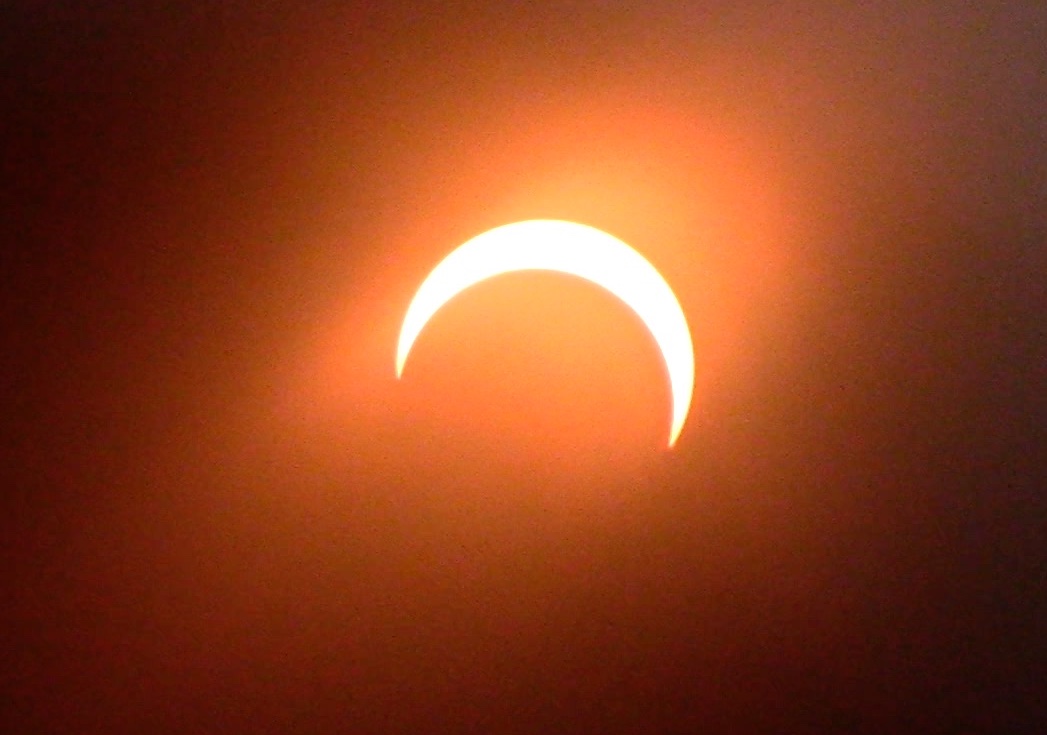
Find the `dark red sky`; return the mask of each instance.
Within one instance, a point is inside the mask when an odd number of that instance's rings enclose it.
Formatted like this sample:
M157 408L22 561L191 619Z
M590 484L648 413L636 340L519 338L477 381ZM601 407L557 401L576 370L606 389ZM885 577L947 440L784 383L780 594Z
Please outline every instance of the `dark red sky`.
M3 135L2 451L0 731L16 733L1037 732L1047 724L1047 404L1047 12L1036 3L887 2L842 8L791 3L424 4L138 3L8 3L0 13L0 105ZM669 398L650 338L614 299L567 279L519 275L463 295L426 329L401 384L392 379L396 332L413 290L446 251L487 227L536 216L579 220L618 235L650 257L677 291L694 331L698 374L693 412L674 453L662 452Z

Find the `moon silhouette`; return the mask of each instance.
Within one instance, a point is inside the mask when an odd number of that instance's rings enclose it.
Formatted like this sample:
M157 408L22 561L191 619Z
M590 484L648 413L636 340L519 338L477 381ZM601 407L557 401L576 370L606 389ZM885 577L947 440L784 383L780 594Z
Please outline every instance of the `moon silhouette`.
M494 276L518 271L545 270L577 276L604 288L631 308L644 323L660 349L668 374L672 397L672 414L668 446L673 447L684 425L691 404L694 378L694 356L691 335L684 313L672 289L654 266L635 250L618 238L590 226L559 220L529 220L497 227L470 239L453 251L430 272L417 291L407 311L399 337L396 360L396 375L400 378L412 346L427 323L441 307L465 289Z

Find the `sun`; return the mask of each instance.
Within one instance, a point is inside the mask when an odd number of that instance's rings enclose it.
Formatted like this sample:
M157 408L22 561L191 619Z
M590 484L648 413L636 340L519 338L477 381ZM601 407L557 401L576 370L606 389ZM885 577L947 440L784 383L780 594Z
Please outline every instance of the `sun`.
M674 446L686 421L692 398L694 378L694 356L691 335L683 310L672 289L656 268L634 249L614 236L590 226L562 220L529 220L497 227L471 239L454 250L430 272L417 291L409 307L400 332L396 357L396 375L401 377L412 346L427 323L442 306L464 290L494 276L527 270L548 270L583 278L605 289L626 304L641 319L660 349L667 371L673 403L668 447Z

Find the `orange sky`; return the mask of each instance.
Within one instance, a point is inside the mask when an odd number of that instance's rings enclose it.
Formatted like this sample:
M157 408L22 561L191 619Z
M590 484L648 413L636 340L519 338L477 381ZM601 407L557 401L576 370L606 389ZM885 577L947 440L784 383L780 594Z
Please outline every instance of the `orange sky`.
M820 5L783 2L513 3L8 3L0 29L5 248L0 258L0 382L4 387L0 531L0 731L103 733L1019 732L1043 730L1045 351L1045 15L1042 3L886 2ZM461 242L494 226L531 218L567 218L608 231L642 252L670 282L691 324L697 371L691 415L674 451L663 451L669 405L662 364L648 334L620 303L594 287L550 274L518 274L460 295L424 330L403 381L394 379L395 340L411 297L432 266Z

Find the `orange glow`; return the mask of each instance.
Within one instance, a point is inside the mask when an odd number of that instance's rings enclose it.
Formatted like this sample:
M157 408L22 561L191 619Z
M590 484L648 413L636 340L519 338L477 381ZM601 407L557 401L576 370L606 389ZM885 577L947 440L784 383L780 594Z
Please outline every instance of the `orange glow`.
M554 271L583 278L605 289L630 307L642 321L657 343L666 366L672 394L672 415L668 445L674 445L684 425L692 398L694 378L694 357L691 336L683 311L673 291L658 271L641 255L622 241L598 229L575 223L557 220L531 220L498 227L471 239L451 253L430 273L413 298L403 323L397 348L396 371L400 378L412 346L430 319L444 304L469 287L498 275L528 270Z

